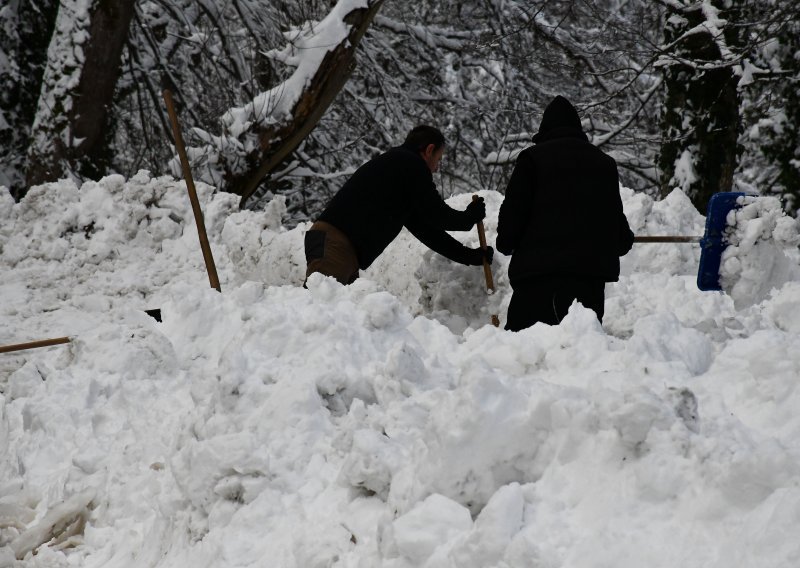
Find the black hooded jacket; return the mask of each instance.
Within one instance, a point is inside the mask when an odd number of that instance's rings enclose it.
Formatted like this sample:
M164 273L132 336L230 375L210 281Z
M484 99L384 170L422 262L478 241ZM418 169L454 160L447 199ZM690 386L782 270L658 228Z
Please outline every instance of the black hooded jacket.
M410 148L400 146L391 149L359 167L332 199L319 218L339 229L348 237L356 251L360 268L365 270L398 235L404 226L417 238L431 249L456 262L470 265L475 257L471 250L448 234L445 230L469 230L476 223L469 214L453 209L446 204L436 190L431 171L421 156Z
M612 282L618 280L620 268L619 257L628 252L633 245L633 236L622 208L616 162L590 143L584 133L576 110L564 97L557 97L546 108L539 131L533 138L535 145L526 149L519 155L500 209L496 245L497 250L512 257L509 269L509 277L512 285L537 276L575 276Z

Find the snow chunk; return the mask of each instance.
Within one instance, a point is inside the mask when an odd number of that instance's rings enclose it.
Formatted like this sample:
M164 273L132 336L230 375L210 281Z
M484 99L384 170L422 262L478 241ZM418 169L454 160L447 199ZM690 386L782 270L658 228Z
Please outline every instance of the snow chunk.
M741 207L728 213L726 235L727 245L722 254L720 269L720 283L723 289L729 293L738 307L744 307L763 301L772 290L800 277L800 270L797 265L786 253L787 248L796 247L800 240L798 233L798 221L787 216L776 197L759 197L745 196L738 199Z

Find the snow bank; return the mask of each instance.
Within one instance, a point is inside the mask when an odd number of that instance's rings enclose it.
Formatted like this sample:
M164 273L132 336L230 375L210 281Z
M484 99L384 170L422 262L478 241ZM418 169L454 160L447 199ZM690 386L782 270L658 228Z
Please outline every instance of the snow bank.
M800 556L800 491L799 342L800 284L778 281L767 298L742 307L723 293L699 292L694 285L699 254L695 245L637 245L624 260L621 282L609 285L604 325L577 303L562 324L509 333L488 324L491 312L504 317L509 295L506 258L499 254L494 268L497 294L485 294L482 270L442 260L404 233L362 278L348 288L315 274L303 290L302 226L288 231L280 225L281 201L262 213L237 210L235 200L198 185L223 293L210 289L183 183L142 173L127 181L115 175L77 188L66 182L36 188L20 205L0 199L1 344L61 335L74 337L69 345L4 355L0 369L0 565L14 565L15 543L32 542L36 526L88 495L86 521L70 538L42 545L15 565L106 567L383 566L392 568L518 566L629 567L792 566ZM704 222L679 191L660 202L623 190L624 209L637 233L700 234ZM488 240L493 243L501 195L486 191ZM157 323L142 310L160 307L164 322ZM458 195L449 202L463 208L471 196ZM474 247L477 233L455 234Z
M777 197L758 197L744 196L737 199L740 207L731 211L726 220L728 227L726 234L727 245L721 257L720 272L720 284L731 296L738 305L749 305L764 299L772 290L779 289L787 282L800 279L796 254L791 259L786 251L800 244L797 220L786 215Z

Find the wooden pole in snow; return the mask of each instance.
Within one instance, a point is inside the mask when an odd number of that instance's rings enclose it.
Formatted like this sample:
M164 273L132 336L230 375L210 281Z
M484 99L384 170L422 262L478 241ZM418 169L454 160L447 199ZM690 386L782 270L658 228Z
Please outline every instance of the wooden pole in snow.
M170 89L164 89L163 94L174 135L175 143L182 167L195 219L202 251L209 278L210 286L221 292L220 285L206 231L202 213L191 173L187 156Z

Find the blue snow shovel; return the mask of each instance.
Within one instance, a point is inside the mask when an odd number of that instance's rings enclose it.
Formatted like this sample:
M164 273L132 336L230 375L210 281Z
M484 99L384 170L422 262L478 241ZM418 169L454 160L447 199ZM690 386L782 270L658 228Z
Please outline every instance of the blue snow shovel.
M715 194L710 198L704 236L700 241L701 253L697 279L698 288L703 291L722 290L719 280L719 272L722 253L727 245L727 240L725 234L727 216L730 211L742 207L736 201L746 193L741 192L725 192Z
M703 237L686 236L636 236L633 242L699 242L701 247L701 256L698 271L697 284L700 291L718 291L722 289L719 280L719 272L721 260L721 256L727 245L725 233L727 225L726 220L729 212L742 206L737 201L737 199L748 194L741 192L721 192L713 195L709 202L705 228L705 233Z

